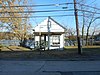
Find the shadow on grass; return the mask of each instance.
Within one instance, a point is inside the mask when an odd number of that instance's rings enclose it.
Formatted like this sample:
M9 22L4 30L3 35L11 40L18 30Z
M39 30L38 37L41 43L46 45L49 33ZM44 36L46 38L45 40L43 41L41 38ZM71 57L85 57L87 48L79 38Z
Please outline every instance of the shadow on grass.
M7 48L12 51L14 51L14 50L6 46L6 48Z
M36 59L37 60L42 60L40 59L45 60L65 60L63 59L68 60L72 60L70 61L75 60L100 60L100 48L83 48L82 51L83 49L82 55L79 55L78 53L78 49L77 48L73 48L67 49L67 48L63 50L51 50L47 51L49 50L45 51L36 50L38 51L35 50L31 51L12 51L14 50L8 51L1 51L0 54L0 58L9 58L20 59L21 58L27 60L28 59L32 59L32 60Z

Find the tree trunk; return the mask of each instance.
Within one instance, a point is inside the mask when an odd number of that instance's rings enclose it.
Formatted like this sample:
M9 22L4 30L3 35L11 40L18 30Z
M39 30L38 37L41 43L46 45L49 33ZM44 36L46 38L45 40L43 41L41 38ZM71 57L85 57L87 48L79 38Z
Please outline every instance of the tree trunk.
M92 37L91 45L93 46L93 40L95 31L93 32L91 37Z
M82 32L82 45L84 45L84 29L85 23L85 19L84 15L85 15L83 11L83 21Z
M86 46L88 46L89 42L88 37L89 39L89 31L91 24L96 20L92 18L94 18L92 15L92 17L87 28L86 39Z

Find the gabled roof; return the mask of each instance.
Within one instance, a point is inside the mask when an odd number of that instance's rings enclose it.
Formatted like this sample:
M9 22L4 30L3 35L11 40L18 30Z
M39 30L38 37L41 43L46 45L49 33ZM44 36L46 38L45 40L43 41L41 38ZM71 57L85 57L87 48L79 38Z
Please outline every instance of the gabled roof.
M50 32L62 32L60 33L65 32L66 28L53 19L54 18L49 17L47 18L35 27L35 32L48 32L48 21L50 21Z
M49 17L49 19L50 19L60 26L64 29L66 30L66 28L62 25L53 19L54 18Z

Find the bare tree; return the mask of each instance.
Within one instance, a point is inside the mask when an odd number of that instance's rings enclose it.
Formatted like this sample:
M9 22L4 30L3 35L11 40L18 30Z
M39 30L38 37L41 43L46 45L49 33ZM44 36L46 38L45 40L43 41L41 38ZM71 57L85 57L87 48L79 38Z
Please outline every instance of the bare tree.
M3 23L7 25L9 25L7 26L11 29L9 31L13 34L14 34L15 37L17 37L17 39L21 40L21 42L26 38L28 38L27 29L30 25L28 23L28 18L15 18L18 17L26 17L30 16L30 13L25 14L23 13L13 13L11 12L17 11L15 12L20 11L21 11L21 12L27 9L28 10L30 9L28 7L24 8L20 7L10 7L13 6L18 6L22 3L27 4L28 0L0 0L0 5L2 5L2 9L1 7L0 12L2 11L3 12L7 12L5 13L1 13L0 17L1 16L3 18L0 18L1 23ZM7 13L8 12L9 12L11 13Z
M75 47L76 35L76 30L72 28L66 28L66 33L65 31L66 37L67 39L68 37L67 41L68 40L71 46L72 43Z
M96 11L95 8L94 9L92 8L92 11L94 11L94 13L92 13L90 12L90 13L85 12L85 10L89 10L89 7L86 7L84 5L86 1L85 0L81 0L81 1L79 0L79 2L82 2L82 4L81 3L79 3L80 4L79 7L81 10L84 10L84 11L81 11L82 14L84 16L82 17L83 19L82 20L83 22L82 22L82 39L85 39L84 36L85 36L85 33L84 32L85 32L85 28L86 28L86 45L89 45L89 35L90 35L90 30L91 30L91 28L95 22L96 23L96 20L100 18L98 16L96 16ZM85 44L83 43L84 40L82 40L82 44ZM95 31L91 35L94 35ZM94 3L95 2L95 0L92 3ZM94 29L97 29L94 27ZM95 26L96 26L96 25Z

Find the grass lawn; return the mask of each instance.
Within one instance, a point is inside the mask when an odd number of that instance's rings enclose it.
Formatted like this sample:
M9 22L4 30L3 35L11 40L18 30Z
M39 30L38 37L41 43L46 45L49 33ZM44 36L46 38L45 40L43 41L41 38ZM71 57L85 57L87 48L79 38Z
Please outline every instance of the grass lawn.
M1 48L0 46L0 50L3 51L30 51L30 49L18 46L2 46Z
M13 52L12 50L8 51L1 51L0 53L0 57L3 58L14 58L18 59L16 58L20 59L18 58L34 59L44 59L42 60L46 59L47 60L52 59L56 60L54 59L59 60L65 59L68 60L100 60L100 46L90 46L86 47L86 46L82 48L82 55L79 55L77 51L78 51L77 47L71 47L73 46L69 47L65 47L64 50L57 50L43 51L39 52L41 51L33 51L25 48L25 51L23 47L22 49L23 49L22 51L20 47L19 46L18 51L15 50L14 52L14 48L15 48L17 47L12 48L14 47L9 47L13 49Z

